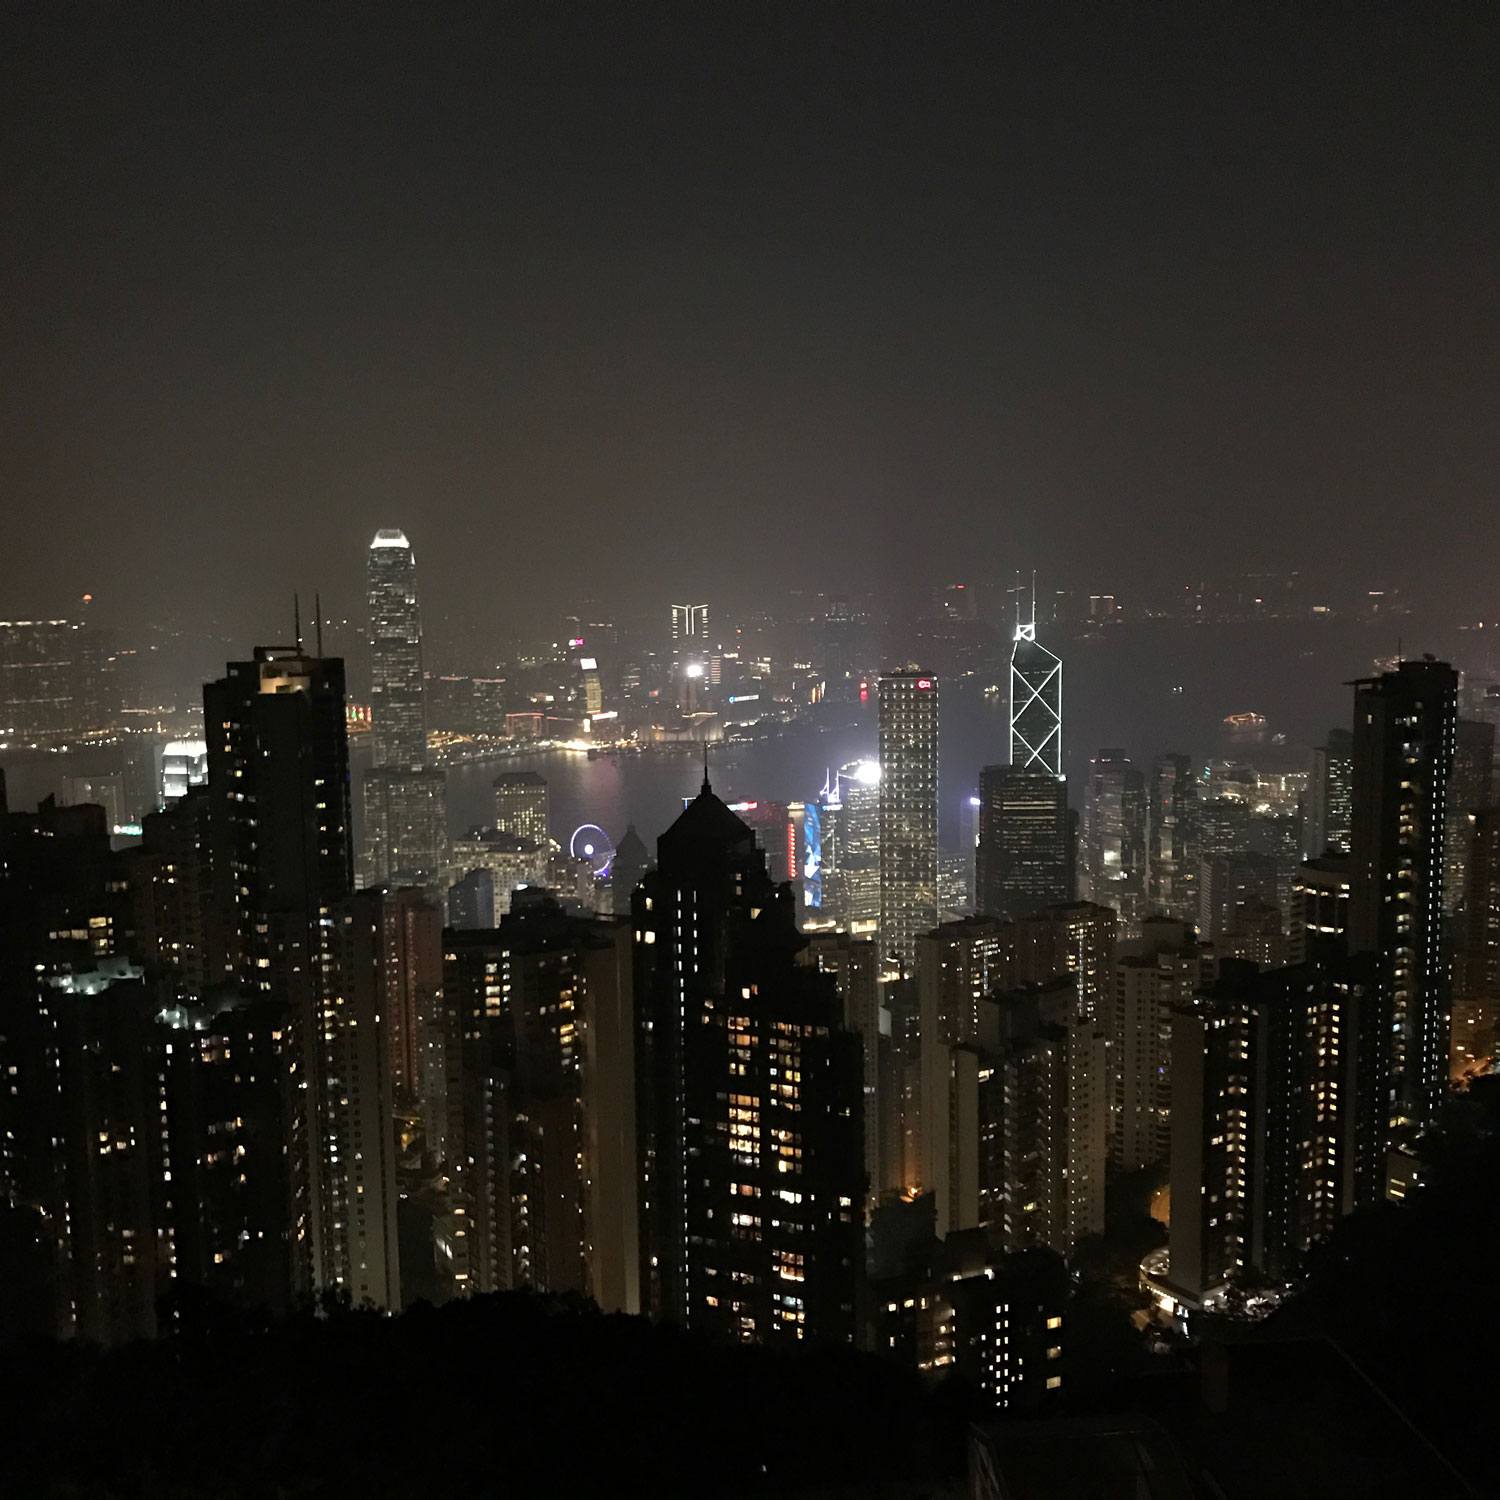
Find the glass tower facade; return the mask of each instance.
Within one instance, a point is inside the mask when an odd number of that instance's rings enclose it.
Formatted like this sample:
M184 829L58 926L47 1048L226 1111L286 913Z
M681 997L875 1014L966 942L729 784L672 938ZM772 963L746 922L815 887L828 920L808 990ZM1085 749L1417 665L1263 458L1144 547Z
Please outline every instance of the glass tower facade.
M374 765L380 766L419 767L427 760L420 617L416 590L414 553L403 531L379 530L370 546L367 559L367 589L370 625Z
M900 962L909 970L914 962L917 937L938 925L938 732L939 684L936 676L912 670L882 675L878 689L879 722L880 952L883 963Z
M1062 660L1037 641L1035 620L1016 626L1010 676L1010 762L1017 769L1046 772L1056 777L1062 775Z

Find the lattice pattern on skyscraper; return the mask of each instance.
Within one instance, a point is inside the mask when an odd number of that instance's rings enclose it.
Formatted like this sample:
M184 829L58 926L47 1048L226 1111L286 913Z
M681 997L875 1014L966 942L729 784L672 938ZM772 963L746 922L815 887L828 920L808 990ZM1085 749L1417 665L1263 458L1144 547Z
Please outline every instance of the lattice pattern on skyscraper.
M1012 765L1024 769L1043 770L1059 777L1062 773L1062 660L1037 641L1035 620L1016 625L1010 677L1010 756Z

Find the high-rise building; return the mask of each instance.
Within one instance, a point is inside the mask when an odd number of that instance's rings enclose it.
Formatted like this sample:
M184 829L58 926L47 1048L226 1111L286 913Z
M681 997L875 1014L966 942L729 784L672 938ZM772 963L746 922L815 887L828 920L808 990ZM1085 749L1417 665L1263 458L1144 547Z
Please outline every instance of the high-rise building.
M1035 770L1059 779L1062 775L1062 661L1037 640L1034 601L1031 621L1016 625L1010 671L1009 737L1011 765L1021 770Z
M1330 855L1307 861L1299 868L1290 923L1290 958L1293 963L1330 962L1347 955L1351 881L1349 855Z
M1286 1283L1302 1272L1308 1250L1329 1236L1341 1217L1381 1196L1386 1158L1378 1092L1365 1074L1377 1064L1383 1018L1375 963L1369 957L1262 971L1252 964L1226 959L1214 984L1174 1009L1171 1024L1171 1168L1170 1283L1190 1309L1201 1308L1234 1284Z
M1087 874L1091 901L1115 908L1127 930L1136 928L1146 912L1147 821L1145 784L1142 775L1122 749L1104 749L1091 759L1086 804Z
M1460 719L1457 723L1445 832L1444 908L1451 914L1459 911L1465 901L1473 826L1470 815L1476 810L1491 806L1494 765L1495 725L1487 721Z
M1497 1024L1500 1020L1500 809L1489 807L1468 814L1468 852L1465 899L1458 919L1454 1001L1450 1058L1454 1070L1462 1072L1484 1067L1496 1054Z
M1195 820L1196 788L1189 757L1178 754L1163 754L1153 764L1148 813L1149 863L1149 908L1154 912L1188 922L1196 922L1198 857Z
M1283 867L1274 856L1242 852L1234 855L1205 855L1200 859L1197 886L1197 926L1203 942L1219 943L1233 928L1239 907L1248 900L1256 900L1282 910Z
M1000 1042L992 1057L981 1058L979 1073L981 1157L980 1218L994 1226L1006 1251L1044 1247L1066 1256L1084 1236L1103 1234L1109 1101L1105 1035L1097 1022L1078 1014L1074 981L1064 978L1004 997L999 1005Z
M380 1014L380 971L377 916L351 904L353 869L343 662L284 647L259 647L250 661L230 663L225 677L204 687L213 871L225 942L224 973L246 995L284 1007L301 1090L286 1149L294 1181L294 1241L304 1258L301 1291L330 1289L385 1306L400 1305L395 1261L393 1192L384 1202L392 1130Z
M405 1105L422 1103L424 1037L439 1023L442 996L443 910L439 903L420 889L407 888L387 893L380 904L382 964L384 991L382 1011L386 1035L386 1047L392 1098Z
M1248 825L1250 853L1272 860L1276 873L1276 895L1270 902L1284 913L1290 912L1293 904L1293 892L1298 867L1302 861L1303 831L1301 818L1294 813L1257 812L1252 812Z
M856 932L874 932L878 923L880 894L880 768L878 760L850 762L828 776L817 806L817 834L819 909L825 922Z
M1110 1091L1108 1145L1110 1163L1127 1171L1167 1160L1171 1144L1171 1020L1174 1008L1188 1002L1212 972L1212 956L1196 943L1187 924L1154 917L1143 924L1143 934L1116 959L1113 988L1106 999L1101 1017L1109 1046Z
M703 708L703 692L711 680L712 650L708 635L708 606L704 604L673 604L672 609L671 667L674 692L679 707L690 712Z
M1047 771L1009 766L987 766L981 771L979 796L979 834L976 852L976 911L983 916L1016 917L1043 907L1070 901L1073 896L1073 829L1067 802L1066 780Z
M364 775L361 795L364 841L359 869L361 885L435 885L443 866L447 842L446 779L442 768L427 766L427 727L420 624L414 553L403 531L384 529L377 532L366 555L371 664L372 767Z
M166 1286L173 1258L172 1238L163 1210L165 1161L162 1115L165 1106L154 1053L154 998L139 971L120 959L101 959L95 968L51 978L44 987L43 1016L49 1027L47 1055L55 1070L56 1097L52 1140L64 1252L60 1262L71 1331L93 1343L112 1344L156 1334L156 1301Z
M1391 1015L1387 1095L1392 1125L1422 1125L1429 1119L1446 1088L1449 1045L1449 962L1443 938L1444 841L1456 734L1457 673L1446 662L1402 661L1397 671L1355 684L1350 952L1379 954Z
M321 1285L349 1298L353 1306L399 1310L401 1303L396 1210L394 1104L387 1049L388 1029L385 1014L390 979L384 892L375 888L346 896L331 906L321 986L324 990L319 1116L318 1235Z
M395 887L409 885L434 886L442 871L447 851L446 772L440 767L375 767L365 770L362 782L362 808L365 830L360 883Z
M880 1092L882 1023L877 945L845 932L820 932L809 937L808 945L798 954L798 961L833 976L842 1008L841 1023L845 1030L859 1035L862 1055L863 1121L867 1208L874 1209L884 1177L881 1156L883 1100Z
M1064 1330L1069 1288L1067 1267L1062 1257L1039 1251L1007 1255L994 1249L993 1235L974 1229L932 1242L919 1271L872 1284L874 1347L928 1375L956 1372L995 1409L1013 1414L1037 1415L1061 1399L1065 1383Z
M529 840L539 848L546 849L549 845L549 790L545 778L535 771L503 772L494 779L495 827L505 833Z
M1205 860L1221 856L1238 857L1249 849L1251 804L1241 796L1216 794L1199 798L1196 810L1198 856Z
M708 631L708 604L675 604L671 606L672 640L676 648L706 651ZM683 643L693 643L690 648Z
M452 840L444 886L450 892L461 882L478 870L488 872L493 909L481 925L494 927L511 907L513 893L519 889L546 886L548 879L549 860L546 849L529 839L493 828L472 830L465 838Z
M642 1182L642 1275L648 1305L657 1315L750 1343L798 1339L853 1341L863 1261L862 1039L844 1026L835 977L799 959L803 944L790 891L771 882L752 832L708 787L704 789L658 841L658 861L635 893Z
M204 740L172 740L163 747L160 770L159 805L166 806L183 796L193 787L207 784L207 746Z
M196 1303L215 1309L264 1310L279 1316L292 1312L305 1283L301 1274L303 1258L296 1235L299 1177L288 1154L299 1097L290 1030L284 1010L272 1002L250 1000L231 991L164 1010L158 1052L165 1089L168 1213L173 1239L175 1289L185 1294L177 1316L190 1316Z
M200 998L225 978L224 914L215 881L211 793L206 784L192 788L162 810L143 819L141 844L127 855L135 935L135 954L150 976L163 978L173 997Z
M493 930L447 934L444 999L459 1034L460 1084L450 1099L450 1159L456 1158L470 1242L469 1290L487 1292L525 1287L587 1295L608 1311L640 1312L632 933L628 922L570 915L545 892L527 894Z
M1309 782L1309 799L1305 827L1306 835L1305 851L1309 858L1318 858L1326 852L1347 853L1349 849L1352 813L1352 757L1353 737L1348 730L1332 729L1324 745L1314 749L1312 771Z
M75 739L91 730L109 727L104 721L111 718L98 698L101 680L98 644L90 627L77 620L49 619L39 620L0 621L0 743L16 747L37 743L51 745Z
M881 675L878 688L879 708L880 951L883 964L912 967L918 936L938 924L938 773L939 685L936 677L913 669Z
M847 601L836 599L830 602L821 623L823 680L825 700L838 703L858 702L860 686L858 670L858 637L859 621Z
M982 917L944 923L917 941L917 1095L904 1124L914 1143L902 1185L934 1194L938 1232L948 1233L988 1222L1003 1240L1006 1196L1030 1148L1019 1144L1068 1120L1067 1129L1051 1141L1046 1172L1056 1192L1047 1201L1045 1242L1065 1250L1063 1223L1081 1223L1077 1203L1060 1219L1070 1175L1075 1189L1102 1193L1102 1172L1086 1168L1095 1104L1101 1152L1104 1139L1105 1084L1100 986L1110 980L1116 915L1110 909L1077 903L1052 907L1011 922ZM1016 1198L1014 1246L1032 1243L1020 1227L1034 1211L1026 1194Z
M73 1331L75 1314L54 1269L69 1256L66 1193L61 1179L57 1010L58 992L49 981L95 970L105 961L120 959L130 921L119 893L119 861L111 854L108 827L98 806L59 807L49 798L35 812L5 811L4 782L0 778L0 1080L0 1218L5 1232L0 1237L0 1319L6 1328L50 1338ZM121 980L134 977L119 969Z
M495 921L495 880L490 870L476 867L452 882L447 891L447 926L460 930L470 930L492 927Z
M384 528L376 533L367 554L367 591L370 625L373 762L377 767L418 767L426 764L427 752L420 614L418 603L414 552L404 532Z

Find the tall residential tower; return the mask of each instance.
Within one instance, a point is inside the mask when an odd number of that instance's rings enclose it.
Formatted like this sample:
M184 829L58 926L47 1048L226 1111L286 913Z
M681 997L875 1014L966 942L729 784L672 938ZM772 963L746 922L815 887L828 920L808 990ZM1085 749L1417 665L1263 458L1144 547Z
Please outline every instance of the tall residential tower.
M1449 961L1443 935L1444 838L1457 725L1457 674L1449 664L1430 660L1400 662L1399 670L1355 683L1352 787L1350 951L1380 954L1383 999L1390 1008L1386 1093L1392 1126L1419 1126L1429 1119L1445 1088L1448 1067Z

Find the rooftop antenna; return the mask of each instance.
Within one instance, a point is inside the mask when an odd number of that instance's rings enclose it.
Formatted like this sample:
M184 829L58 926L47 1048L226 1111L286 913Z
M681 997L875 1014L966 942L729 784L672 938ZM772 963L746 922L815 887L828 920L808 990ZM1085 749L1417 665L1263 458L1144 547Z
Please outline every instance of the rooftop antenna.
M294 643L299 654L302 647L302 633L300 619L300 602L299 595L294 591Z
M321 601L319 592L315 592L315 627L316 653L320 660L323 655Z
M1035 627L1036 621L1036 573L1033 568L1031 576L1031 622Z

